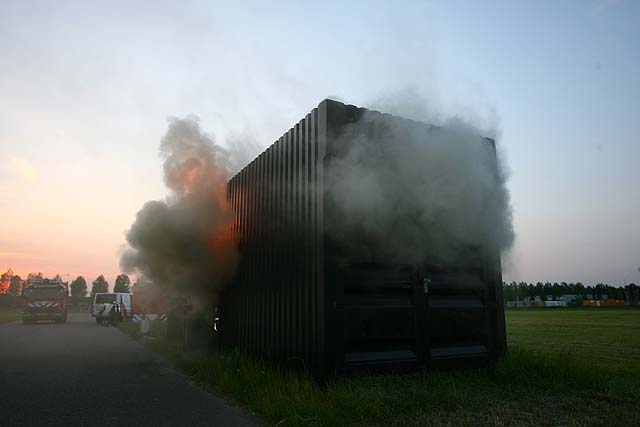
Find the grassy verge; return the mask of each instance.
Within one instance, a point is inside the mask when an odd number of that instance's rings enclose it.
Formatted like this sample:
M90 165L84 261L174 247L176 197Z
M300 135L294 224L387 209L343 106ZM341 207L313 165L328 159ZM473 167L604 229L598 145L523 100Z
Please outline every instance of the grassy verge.
M0 308L0 324L9 322L21 319L21 311L18 309L7 307L4 307Z
M506 314L509 345L540 349L546 352L557 354L565 352L569 352L577 359L609 374L618 374L622 376L640 376L640 309L632 307L619 308L531 309L509 309Z
M341 426L350 425L411 426L452 426L469 425L522 426L635 425L640 418L638 377L640 366L631 367L623 377L616 367L600 366L600 362L576 356L569 346L555 351L538 350L538 344L529 345L525 336L518 344L510 337L511 346L509 356L494 371L480 370L449 372L421 372L408 375L386 375L341 379L320 388L305 375L282 371L264 362L253 359L239 352L224 352L213 354L185 354L174 344L162 339L162 325L155 325L152 334L156 338L144 339L145 344L169 358L180 368L199 382L247 407L275 426ZM136 325L123 323L122 329L138 339ZM524 318L508 313L508 324L524 322ZM624 380L632 370L635 374L635 380ZM531 318L535 323L537 312Z

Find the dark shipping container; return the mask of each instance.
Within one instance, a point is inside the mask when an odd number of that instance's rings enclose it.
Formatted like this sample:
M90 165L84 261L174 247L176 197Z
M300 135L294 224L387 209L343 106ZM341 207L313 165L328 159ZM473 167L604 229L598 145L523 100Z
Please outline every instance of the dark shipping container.
M365 113L369 119L365 133L387 139L385 123L425 133L447 130L422 123L325 100L232 179L228 185L228 198L234 209L233 234L241 257L234 282L226 287L220 299L220 343L227 348L237 348L282 364L307 369L317 378L367 369L379 370L491 365L505 353L506 347L499 250L490 244L467 248L460 261L445 263L428 259L420 263L370 257L348 247L327 232L328 226L340 219L326 193L328 162L348 149L349 141L343 137L346 127L359 121ZM478 143L486 144L495 160L493 140L485 139Z

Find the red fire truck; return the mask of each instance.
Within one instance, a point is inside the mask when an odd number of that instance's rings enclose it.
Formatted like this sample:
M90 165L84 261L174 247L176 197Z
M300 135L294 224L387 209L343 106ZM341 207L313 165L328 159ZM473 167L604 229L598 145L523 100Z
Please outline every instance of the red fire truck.
M37 279L23 289L23 311L22 318L24 324L28 324L43 320L53 320L59 323L65 323L67 319L68 295L68 284L61 281L58 277L53 279Z

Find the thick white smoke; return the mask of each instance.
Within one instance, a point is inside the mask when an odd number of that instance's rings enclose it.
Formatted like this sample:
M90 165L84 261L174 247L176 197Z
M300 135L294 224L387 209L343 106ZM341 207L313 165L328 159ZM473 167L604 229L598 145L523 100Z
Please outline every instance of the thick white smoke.
M498 165L492 141L485 138L478 129L459 120L449 121L444 127L430 126L408 120L401 120L375 112L366 112L360 120L345 127L336 146L344 150L329 160L329 167L326 175L328 194L336 218L329 218L330 234L362 255L380 255L410 262L459 260L467 249L489 245L502 251L510 248L514 239L510 205L505 176Z

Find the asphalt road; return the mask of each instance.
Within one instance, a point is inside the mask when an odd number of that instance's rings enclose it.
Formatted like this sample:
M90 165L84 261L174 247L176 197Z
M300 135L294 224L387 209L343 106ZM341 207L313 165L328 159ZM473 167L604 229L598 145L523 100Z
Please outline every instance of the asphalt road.
M23 325L19 322L0 325L0 426L258 426L258 420L193 384L187 377L176 371L162 358L114 328L100 326L87 314L70 314L67 324L49 324Z

